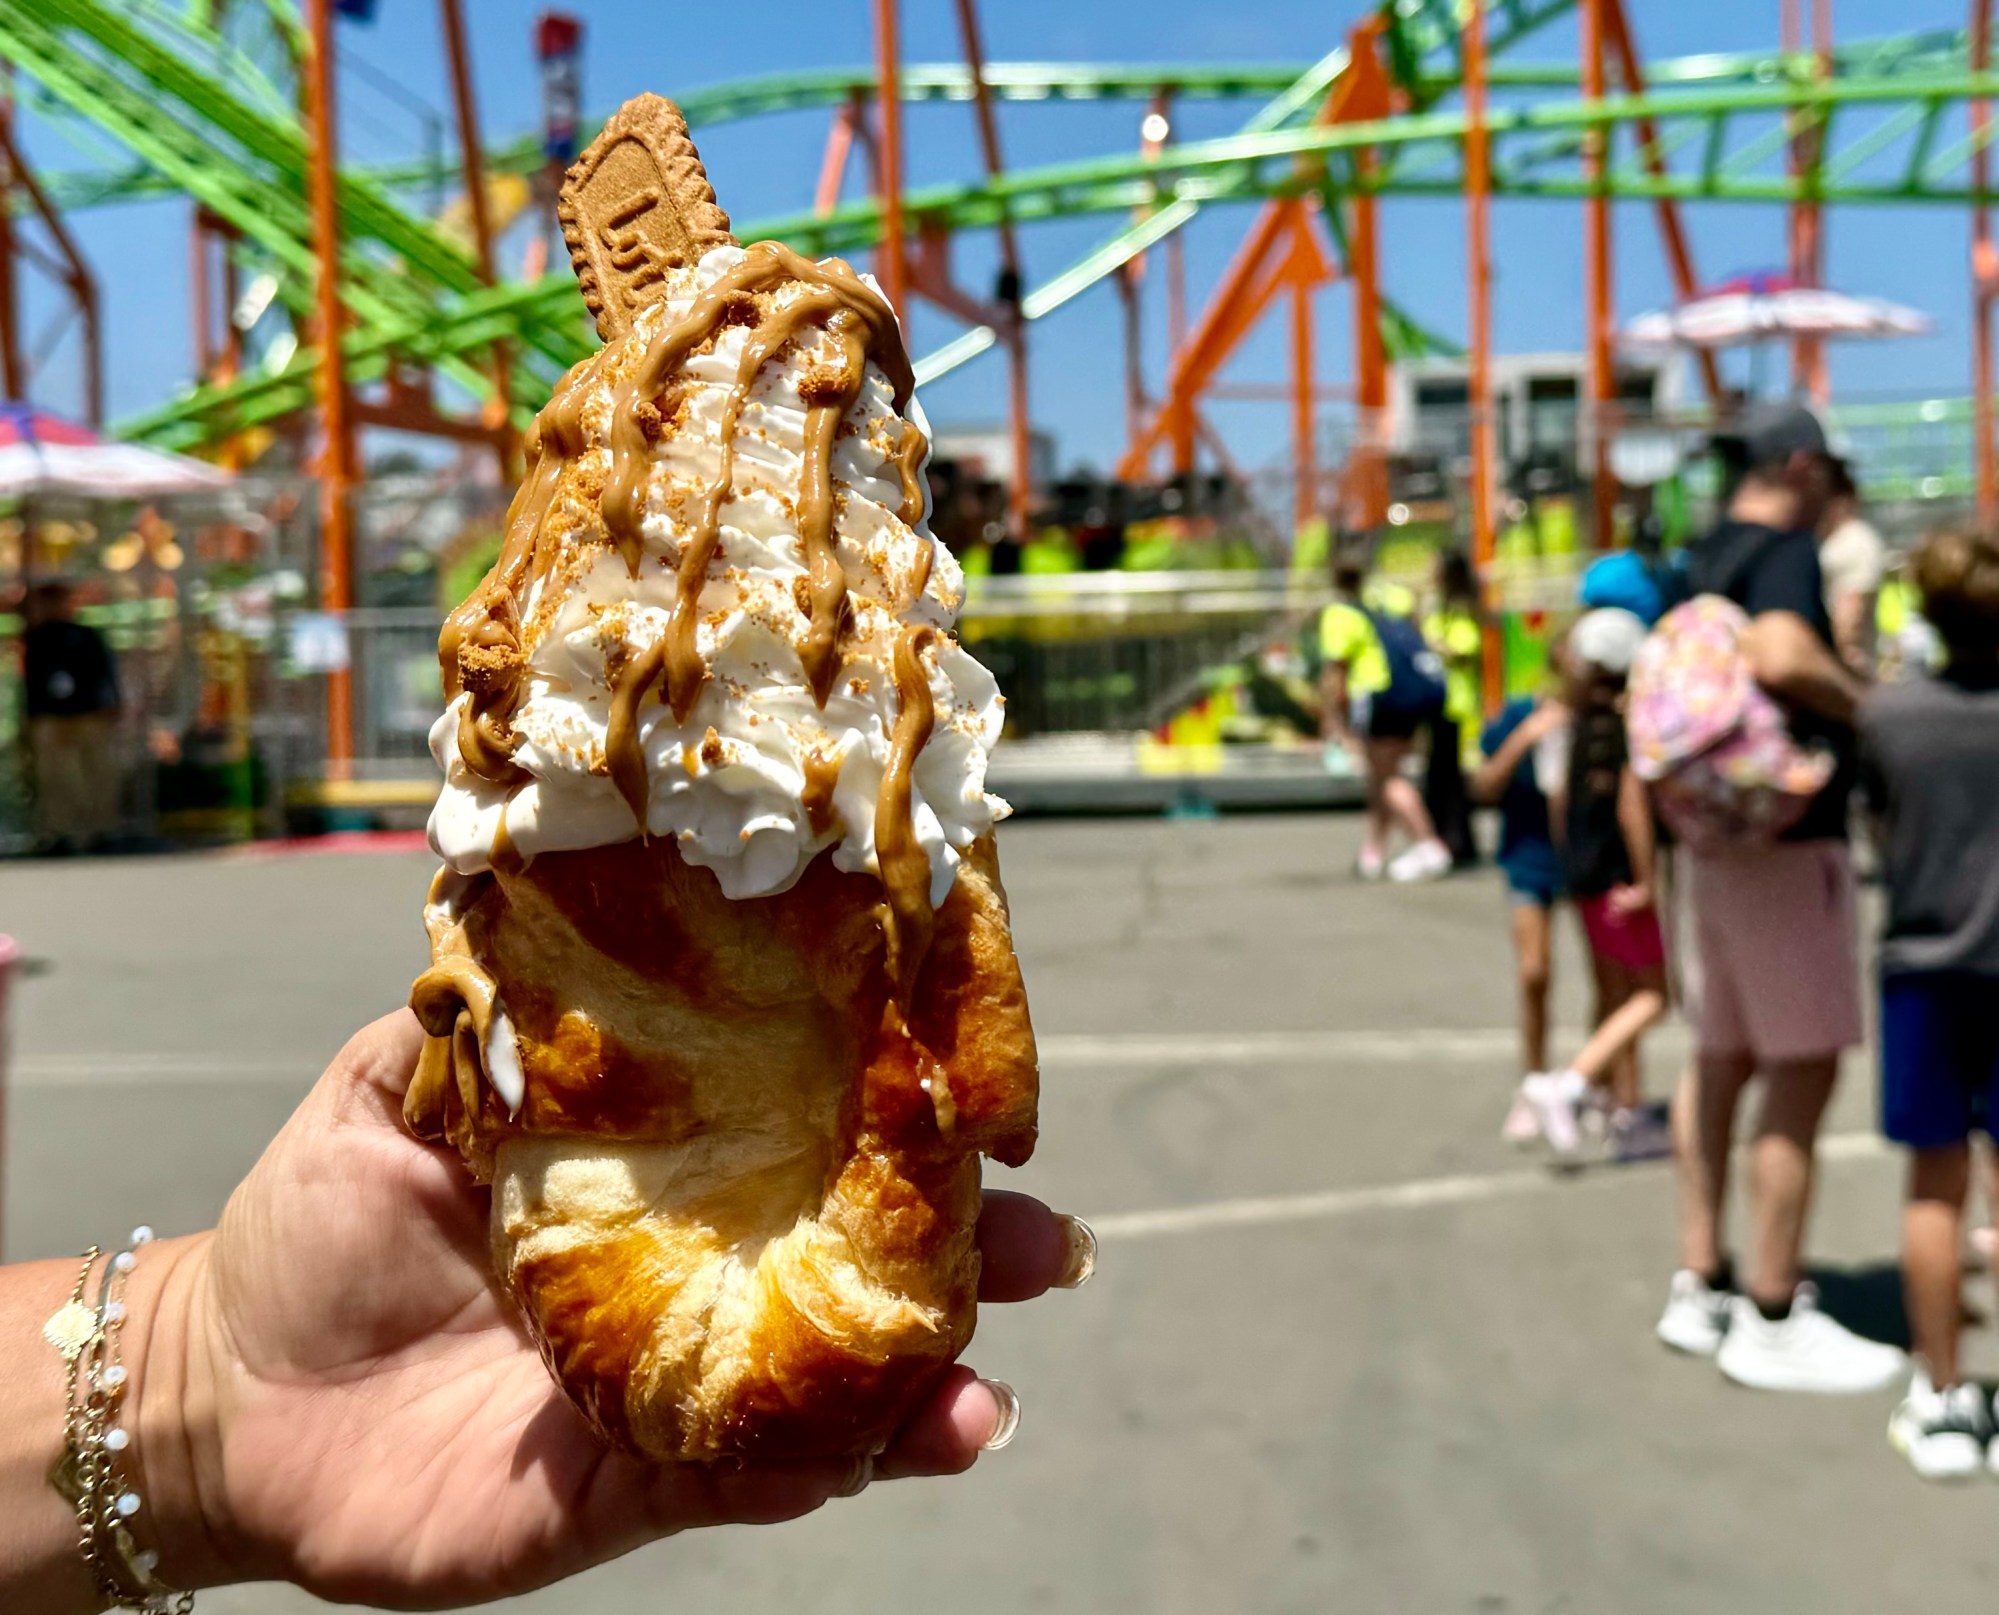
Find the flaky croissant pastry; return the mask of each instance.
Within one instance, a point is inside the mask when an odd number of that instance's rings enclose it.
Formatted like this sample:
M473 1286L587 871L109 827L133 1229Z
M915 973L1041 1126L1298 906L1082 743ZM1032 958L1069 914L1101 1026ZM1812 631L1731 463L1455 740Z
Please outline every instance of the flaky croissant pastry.
M974 1328L981 1153L1017 1165L1036 1140L1036 1054L991 831L1004 806L983 793L985 756L1000 727L997 688L949 634L963 588L955 563L928 533L921 467L927 448L894 315L870 284L836 259L818 265L772 245L735 246L670 106L648 97L621 112L572 176L570 236L600 248L585 281L608 346L567 378L529 435L529 470L494 569L448 622L439 650L450 705L431 737L447 780L430 828L444 863L425 913L433 960L410 1000L428 1035L404 1114L418 1137L451 1144L492 1194L493 1263L558 1381L606 1439L654 1459L799 1458L877 1452L964 1347ZM672 211L659 188L700 182Z

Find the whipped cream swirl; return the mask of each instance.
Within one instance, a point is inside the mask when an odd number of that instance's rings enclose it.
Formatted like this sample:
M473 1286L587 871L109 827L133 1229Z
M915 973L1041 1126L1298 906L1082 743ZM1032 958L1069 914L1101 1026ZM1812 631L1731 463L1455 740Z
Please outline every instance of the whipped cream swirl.
M963 602L962 570L928 529L928 503L908 430L928 432L918 404L898 414L891 382L871 359L832 444L833 546L847 586L847 615L837 640L839 669L821 706L801 654L811 623L807 559L798 520L810 393L844 359L839 337L817 325L806 325L760 368L740 402L714 552L698 601L694 646L709 673L682 721L663 697L639 704L636 737L647 775L645 833L674 839L687 862L711 869L731 899L784 891L824 849L843 871L877 873L876 810L898 713L895 648L910 629L935 629L920 660L935 708L935 726L911 767L911 827L929 865L932 904L948 895L961 852L1009 811L984 789L988 756L1002 725L1002 701L991 675L948 634ZM598 504L613 467L611 423L617 386L639 366L650 342L746 256L734 245L714 247L621 341L567 378L550 407L567 404L581 443L555 489L562 552L540 570L518 604L525 694L512 713L513 761L525 776L502 784L472 771L460 751L462 691L431 730L430 746L446 777L429 825L432 847L460 875L490 868L503 845L520 856L618 843L641 832L632 807L613 779L608 746L618 674L666 637L680 591L676 573L704 497L722 473L724 417L754 321L726 322L686 357L655 405L636 570L606 535ZM790 283L767 294L776 313L809 289Z

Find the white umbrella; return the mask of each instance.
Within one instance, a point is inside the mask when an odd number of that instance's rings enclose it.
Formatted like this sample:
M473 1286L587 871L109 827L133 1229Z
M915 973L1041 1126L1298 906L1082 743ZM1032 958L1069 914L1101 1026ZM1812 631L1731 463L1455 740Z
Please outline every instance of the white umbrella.
M229 473L200 461L143 446L102 440L86 428L22 404L0 405L0 499L23 499L56 492L105 499L142 499L221 488L233 480Z
M1884 299L1857 296L1825 288L1805 286L1777 276L1755 275L1733 280L1678 305L1638 316L1619 333L1623 345L1635 348L1685 347L1711 349L1804 337L1832 339L1880 339L1925 334L1931 327L1930 319L1920 311Z

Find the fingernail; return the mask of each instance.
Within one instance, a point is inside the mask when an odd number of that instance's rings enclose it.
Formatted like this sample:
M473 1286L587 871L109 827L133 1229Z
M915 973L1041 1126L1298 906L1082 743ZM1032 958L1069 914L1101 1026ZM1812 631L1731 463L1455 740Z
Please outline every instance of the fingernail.
M1065 1242L1065 1260L1059 1276L1054 1281L1055 1287L1072 1290L1082 1287L1092 1277L1096 1266L1098 1245L1097 1236L1086 1221L1071 1215L1061 1215L1057 1217Z
M998 1451L1010 1444L1018 1431L1021 1418L1021 1400L1011 1386L995 1380L981 1380L997 1404L998 1416L992 1432L982 1445L981 1451Z
M864 1455L854 1460L848 1476L836 1493L839 1497L852 1497L861 1493L872 1481L874 1470L874 1459L872 1455Z

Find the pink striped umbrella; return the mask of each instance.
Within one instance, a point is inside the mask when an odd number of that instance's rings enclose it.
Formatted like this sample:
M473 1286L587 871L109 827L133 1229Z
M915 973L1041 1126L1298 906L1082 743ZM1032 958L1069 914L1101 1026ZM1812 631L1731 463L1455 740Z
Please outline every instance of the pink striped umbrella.
M1806 337L1829 339L1881 339L1924 334L1932 327L1928 315L1885 299L1858 296L1822 287L1808 286L1775 274L1752 274L1729 280L1675 306L1637 316L1619 334L1626 347L1654 349L1677 347L1713 349Z
M227 472L198 460L133 444L104 440L86 427L21 403L0 404L0 499L23 499L54 491L108 499L143 499L216 488L233 480Z

